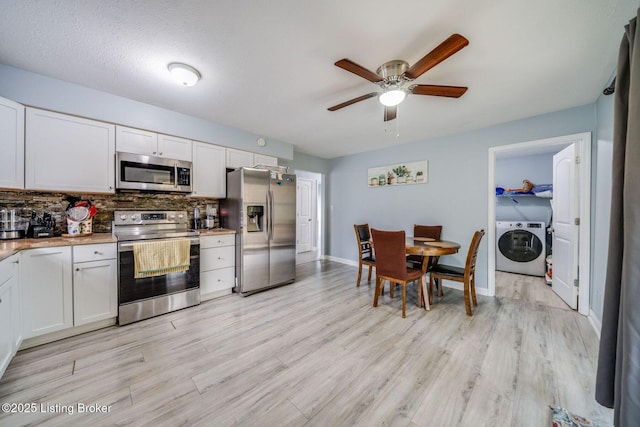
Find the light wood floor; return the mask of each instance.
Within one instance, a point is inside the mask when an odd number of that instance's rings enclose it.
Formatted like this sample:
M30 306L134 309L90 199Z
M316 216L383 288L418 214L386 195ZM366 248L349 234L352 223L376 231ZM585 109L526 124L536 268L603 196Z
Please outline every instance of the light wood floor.
M496 297L505 297L548 306L566 310L572 310L552 289L551 286L547 285L545 279L540 277L516 274L506 272L496 271L496 283Z
M410 286L406 319L401 319L400 291L392 301L386 291L377 308L372 308L373 290L370 283L355 287L356 268L324 260L299 265L295 284L243 298L234 294L192 308L123 327L114 327L19 352L0 382L0 402L32 402L74 406L74 414L48 413L0 414L0 425L102 425L307 426L386 425L409 426L550 426L549 405L558 405L599 422L611 423L611 412L598 406L593 397L597 339L586 318L574 312L504 297L492 298L480 296L473 318L465 315L462 292L445 288L445 296L433 305L430 313L416 307L416 288ZM77 413L77 403L111 405L109 414Z

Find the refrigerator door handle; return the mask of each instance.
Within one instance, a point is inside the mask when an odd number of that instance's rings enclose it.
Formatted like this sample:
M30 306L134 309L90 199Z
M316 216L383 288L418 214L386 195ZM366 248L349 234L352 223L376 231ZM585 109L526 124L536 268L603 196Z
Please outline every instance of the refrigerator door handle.
M273 203L273 192L270 190L268 191L269 195L269 203L268 201L269 209L269 240L273 240L273 226L274 220L273 216L274 212Z
M267 189L266 196L266 220L265 229L266 241L271 240L271 192Z

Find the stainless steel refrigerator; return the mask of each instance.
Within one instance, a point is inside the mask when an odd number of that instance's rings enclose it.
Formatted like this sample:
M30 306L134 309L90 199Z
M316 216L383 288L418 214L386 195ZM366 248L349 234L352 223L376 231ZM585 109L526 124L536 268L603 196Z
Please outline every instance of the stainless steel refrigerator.
M293 282L295 278L296 214L296 176L274 170L247 168L241 168L227 173L227 199L220 201L222 226L236 231L236 292L246 295L269 288Z

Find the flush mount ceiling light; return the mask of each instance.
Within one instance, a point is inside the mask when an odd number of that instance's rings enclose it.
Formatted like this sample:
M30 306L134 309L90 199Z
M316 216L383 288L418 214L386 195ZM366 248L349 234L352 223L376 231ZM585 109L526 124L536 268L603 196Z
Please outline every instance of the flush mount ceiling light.
M396 106L402 102L406 97L406 93L404 90L394 87L384 92L379 95L379 99L380 103L388 107Z
M196 84L201 77L200 73L194 68L186 64L180 63L171 63L168 65L168 69L172 76L175 81L179 84L185 86L192 86Z

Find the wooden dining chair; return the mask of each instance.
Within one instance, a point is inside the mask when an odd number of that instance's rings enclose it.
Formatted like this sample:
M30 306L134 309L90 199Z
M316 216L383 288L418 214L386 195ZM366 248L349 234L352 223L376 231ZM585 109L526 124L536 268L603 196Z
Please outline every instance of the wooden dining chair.
M372 267L375 267L376 263L373 251L373 247L371 241L370 230L368 224L354 224L354 228L359 252L359 266L357 282L357 287L360 286L363 266L368 266L368 281L371 282L372 271Z
M442 225L430 226L414 224L414 229L413 233L414 237L422 237L431 238L436 240L440 240L441 236L442 229ZM421 268L424 257L419 255L408 255L407 258L407 262L410 263L413 268ZM427 267L427 271L431 270L435 264L437 264L439 257L430 257L428 266Z
M405 240L406 236L404 231L386 231L371 229L374 244L376 248L376 287L374 297L373 307L377 307L379 295L382 293L385 281L389 280L393 288L394 283L402 285L402 317L406 318L406 298L407 284L411 282L418 281L418 290L419 300L422 292L423 274L422 269L407 268L406 264L405 245Z
M475 270L478 250L480 242L485 233L484 229L475 232L470 244L464 268L439 264L435 265L430 273L429 286L429 301L431 304L434 281L439 288L439 296L442 296L442 280L451 280L463 283L464 297L467 315L472 316L472 311L470 301L470 296L473 301L474 306L478 306L475 289Z

